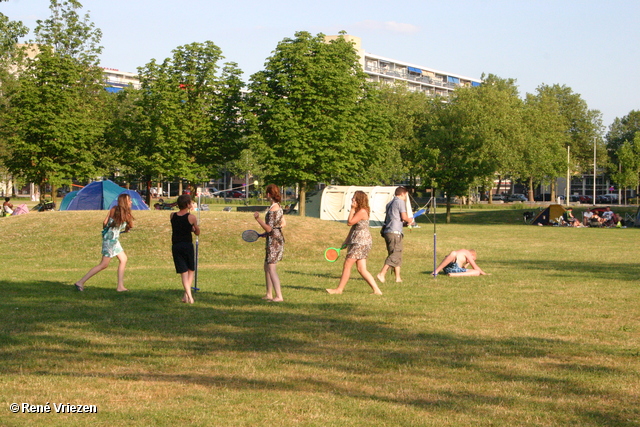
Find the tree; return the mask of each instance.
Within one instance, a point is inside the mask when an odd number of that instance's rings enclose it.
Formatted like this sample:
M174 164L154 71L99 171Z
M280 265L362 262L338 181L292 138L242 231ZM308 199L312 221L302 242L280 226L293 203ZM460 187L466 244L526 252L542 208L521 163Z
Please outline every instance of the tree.
M218 76L218 61L223 58L220 50L211 40L203 43L193 43L175 48L172 58L167 58L159 65L154 59L144 67L139 69L141 88L138 104L142 121L132 124L138 131L131 134L137 141L122 140L130 147L130 166L145 176L149 187L151 178L159 176L185 178L192 181L206 176L214 166L235 158L242 148L242 134L245 128L242 113L240 70L232 63L226 64L221 76Z
M385 85L380 88L380 97L382 105L388 115L391 128L389 135L390 158L393 165L387 169L394 173L390 180L398 179L407 175L415 188L415 182L421 169L421 160L419 154L418 131L425 123L427 114L429 110L430 98L423 92L410 91L405 85L396 84L394 85Z
M367 94L365 76L352 43L342 37L326 42L322 33L314 37L306 32L297 32L294 39L286 38L278 44L272 56L267 59L265 69L251 76L250 91L251 112L255 115L255 124L268 174L266 178L280 185L300 184L300 215L305 215L306 190L318 182L346 182L357 179L363 179L362 173L380 157L380 147L384 147L387 138L378 139L385 131L377 126L387 126L386 122L373 119L379 114L371 109L374 94Z
M15 92L17 81L17 70L21 69L21 65L23 58L23 50L17 48L17 43L20 37L24 36L28 33L28 29L19 21L11 21L5 14L0 13L0 122L3 122L3 117L10 115L10 95ZM0 179L7 183L12 180L12 176L6 168L4 164L0 161ZM0 137L0 160L5 157L8 155L8 149L7 142L5 138Z
M52 18L45 21L39 21L35 31L39 52L35 59L29 60L19 74L18 85L12 94L9 112L3 123L2 130L9 144L9 152L5 157L5 162L11 172L20 175L37 184L51 183L52 199L56 199L55 186L71 177L89 177L97 175L99 163L95 148L101 146L105 120L103 101L106 94L101 85L102 71L97 65L97 56L102 48L95 46L94 41L100 39L100 33L87 23L88 16L81 22L75 10L82 6L77 1L61 2L51 0ZM69 44L74 49L64 49Z
M427 121L420 134L421 158L424 168L421 175L433 181L433 185L445 193L447 200L447 222L450 222L451 199L456 196L466 196L471 186L480 182L493 181L496 172L504 173L513 170L521 144L521 104L514 89L513 80L506 80L490 75L480 87L458 88L446 103L436 97L431 103L431 110Z
M602 123L601 113L596 110L589 110L586 102L582 99L580 95L573 92L572 89L564 85L560 85L556 84L551 86L543 84L536 89L537 93L541 95L546 95L555 97L559 103L560 107L560 111L565 120L565 130L570 137L569 142L571 152L572 162L577 171L582 172L589 171L593 166L593 149L594 143L597 143L597 136L601 133Z
M621 118L615 118L606 136L606 142L609 150L615 152L626 142L630 142L634 141L635 135L640 133L640 110L633 110L628 114Z
M619 188L626 188L630 187L639 190L640 182L640 133L636 133L633 140L625 140L618 148L615 153L615 155L619 163L619 168L611 173L612 178Z
M548 94L537 93L537 95L527 94L523 108L524 142L522 153L522 161L515 175L528 183L528 199L533 202L533 186L561 175L566 169L566 147L569 143L569 135L566 131L565 120L561 113L557 98Z

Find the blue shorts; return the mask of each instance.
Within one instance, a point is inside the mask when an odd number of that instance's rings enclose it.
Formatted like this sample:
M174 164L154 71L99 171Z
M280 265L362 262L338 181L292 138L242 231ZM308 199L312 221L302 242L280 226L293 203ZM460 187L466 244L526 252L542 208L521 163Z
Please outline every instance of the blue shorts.
M447 265L443 270L445 274L466 272L468 270L465 268L463 268L458 265L455 261Z

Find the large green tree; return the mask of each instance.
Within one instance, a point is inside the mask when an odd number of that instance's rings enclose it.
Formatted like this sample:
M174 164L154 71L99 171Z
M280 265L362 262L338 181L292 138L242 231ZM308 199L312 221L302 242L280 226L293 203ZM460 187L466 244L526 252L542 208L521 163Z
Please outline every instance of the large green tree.
M503 79L490 75L480 87L458 88L446 102L437 98L432 101L430 115L420 134L421 157L424 168L421 176L431 180L436 188L444 192L447 198L447 222L450 221L451 200L455 196L467 196L471 186L484 182L492 182L496 173L505 173L514 171L522 139L521 103L514 88L513 81Z
M213 167L234 158L242 149L242 136L244 125L242 109L240 72L234 63L227 63L220 74L218 62L222 59L221 51L213 42L207 41L203 43L193 43L175 48L173 56L158 64L154 59L139 70L141 89L136 103L139 110L132 115L139 118L128 127L135 128L134 132L128 131L129 136L121 139L128 151L129 166L145 176L149 186L152 178L165 177L185 178L191 181L205 178Z
M100 33L89 21L88 15L81 19L76 11L82 7L78 1L59 2L51 0L52 18L38 22L35 32L39 52L35 59L27 60L19 74L17 86L12 94L8 114L1 126L9 146L9 152L5 159L7 166L14 174L18 174L37 184L50 183L54 200L56 185L73 177L91 177L98 173L100 147L104 144L102 138L106 119L103 107L105 92L101 85L102 71L98 66L97 58L102 48L95 43L100 40Z
M329 41L321 34L313 36L307 32L297 32L294 38L286 38L278 44L272 56L267 59L264 70L252 75L250 102L269 180L281 185L300 184L300 214L305 215L305 191L317 182L355 183L359 180L370 180L365 170L379 161L387 141L388 122L373 107L373 95L367 93L365 75L358 61L358 56L353 44L342 37Z
M569 135L566 131L565 120L561 113L561 107L556 97L546 94L539 93L535 94L527 94L523 108L524 143L522 147L520 164L515 176L528 184L528 200L533 201L534 186L550 181L567 171L566 148L569 143Z
M384 85L380 88L380 101L390 120L389 147L393 166L388 169L395 174L390 179L397 181L407 176L414 187L422 169L418 139L418 133L421 127L425 124L429 109L431 100L424 92L410 91L404 84Z
M23 59L23 50L17 48L17 44L20 38L28 34L28 29L21 21L13 21L0 12L0 122L1 124L10 113L10 97L12 93L15 93L17 81L17 71L21 68L21 64ZM0 136L0 179L6 183L10 182L12 177L1 158L8 156L8 147L6 138Z
M636 133L632 140L625 140L618 148L615 153L619 165L612 171L611 176L614 182L621 188L634 188L640 192L640 133Z
M633 142L636 134L640 133L640 110L633 110L628 114L621 118L615 118L608 131L606 138L607 147L610 151L615 152L626 142Z
M594 144L601 144L600 134L602 130L602 122L601 113L597 110L590 110L585 100L568 86L556 84L551 86L543 84L536 89L538 95L551 96L556 98L560 106L561 113L565 120L565 125L566 132L569 136L568 144L570 147L572 165L575 169L575 172L589 172L593 167L593 158Z

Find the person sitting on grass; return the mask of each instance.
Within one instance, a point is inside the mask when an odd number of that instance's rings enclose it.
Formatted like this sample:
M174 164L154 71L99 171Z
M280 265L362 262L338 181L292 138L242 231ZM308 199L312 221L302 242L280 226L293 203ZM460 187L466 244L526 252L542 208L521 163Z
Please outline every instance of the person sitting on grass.
M444 259L432 274L432 275L437 276L440 271L444 271L444 273L451 277L472 276L487 275L475 262L477 255L475 250L460 249L455 251L450 252ZM466 268L471 265L471 269Z
M5 197L5 201L2 206L2 216L9 216L13 214L13 210L14 208L13 204L10 203L10 197Z
M574 227L580 227L581 225L580 221L573 215L573 209L572 207L568 207L566 211L563 214L563 221L568 225Z

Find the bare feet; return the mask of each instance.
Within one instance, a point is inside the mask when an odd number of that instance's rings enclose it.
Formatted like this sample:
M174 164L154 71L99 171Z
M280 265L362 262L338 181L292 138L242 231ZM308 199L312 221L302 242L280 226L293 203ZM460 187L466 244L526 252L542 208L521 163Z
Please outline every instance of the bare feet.
M398 283L402 283L402 279L396 279L395 282Z
M118 293L119 292L125 292L129 290L123 287L122 288L118 288L116 289Z
M326 291L330 294L342 294L342 291L337 289L326 289Z
M379 288L378 289L374 289L374 292L372 292L376 295L382 295L382 293Z
M283 298L276 298L274 299L267 300L270 302L283 302Z
M261 298L264 300L265 300L269 301L273 299L272 296L266 295Z
M378 273L376 277L377 277L377 278L381 283L385 283L385 276L380 273Z
M80 284L76 283L74 285L77 291L84 291L84 286Z
M185 294L182 299L182 302L185 303L193 304L194 303L194 299L191 297L190 299L189 296Z

